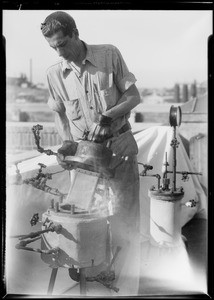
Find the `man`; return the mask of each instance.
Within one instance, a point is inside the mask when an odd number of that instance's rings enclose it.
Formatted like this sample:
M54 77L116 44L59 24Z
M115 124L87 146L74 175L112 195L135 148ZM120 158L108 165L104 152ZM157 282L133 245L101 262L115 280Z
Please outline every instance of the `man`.
M120 245L127 242L138 218L139 208L139 177L136 156L138 150L137 145L131 132L131 127L128 121L131 111L140 101L140 95L135 85L136 79L129 71L119 50L114 45L88 45L79 38L79 33L74 20L70 15L64 12L54 12L47 17L41 27L42 32L49 45L62 57L62 61L49 68L47 72L47 77L50 94L49 106L55 113L55 121L58 132L64 142L62 147L58 150L59 156L58 162L66 168L65 162L63 162L64 156L74 154L76 150L76 143L81 140L86 133L89 140L99 143L110 143L114 156L111 167L117 166L114 178L111 181L111 187L115 197L115 202L113 208L113 215L110 219L112 231L113 244Z

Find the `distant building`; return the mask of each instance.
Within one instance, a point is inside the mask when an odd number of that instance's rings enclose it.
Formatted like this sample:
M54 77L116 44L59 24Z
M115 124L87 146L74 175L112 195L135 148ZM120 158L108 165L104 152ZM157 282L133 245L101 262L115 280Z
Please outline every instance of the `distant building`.
M39 89L48 89L46 88L44 83L38 83L34 85L36 86L35 87Z
M148 95L144 97L144 103L147 104L153 105L158 104L162 104L164 102L163 97L157 94L156 91L152 91L154 92L150 94L146 94Z
M31 86L31 83L27 80L27 76L25 74L21 74L20 77L7 77L6 82L7 85L14 86L19 86L23 88L26 88Z
M19 86L20 86L21 82L20 84L20 78L14 77L7 77L6 83L8 84L6 85Z

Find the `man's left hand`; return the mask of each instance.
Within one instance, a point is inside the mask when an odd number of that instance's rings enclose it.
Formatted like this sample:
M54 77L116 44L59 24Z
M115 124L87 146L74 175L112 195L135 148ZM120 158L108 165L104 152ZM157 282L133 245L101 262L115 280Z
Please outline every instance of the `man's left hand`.
M65 141L64 141L62 146L58 149L57 154L57 161L59 165L63 168L67 170L71 170L72 168L71 164L69 164L66 162L65 161L65 157L68 156L74 156L77 150L78 144L78 143L73 141L67 140Z

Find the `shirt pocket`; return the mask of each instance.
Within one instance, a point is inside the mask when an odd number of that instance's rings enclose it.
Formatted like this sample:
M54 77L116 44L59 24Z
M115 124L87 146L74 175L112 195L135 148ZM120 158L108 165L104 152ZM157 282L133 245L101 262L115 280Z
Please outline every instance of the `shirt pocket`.
M100 90L100 95L101 101L104 105L106 108L107 109L108 109L115 105L116 103L115 98L113 94L113 89L111 86L110 88L106 88L102 90Z
M77 98L75 99L70 99L66 101L65 100L66 113L69 119L73 121L76 120L80 119L82 116L82 114L80 100L81 99Z

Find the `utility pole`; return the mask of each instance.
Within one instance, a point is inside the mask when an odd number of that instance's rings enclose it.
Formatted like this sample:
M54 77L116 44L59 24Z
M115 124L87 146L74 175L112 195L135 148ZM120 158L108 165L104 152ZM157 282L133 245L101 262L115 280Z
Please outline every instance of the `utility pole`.
M34 83L31 81L33 80L32 77L32 57L30 60L30 84Z
M183 84L183 98L182 96L183 102L187 102L188 100L188 85L187 84Z

